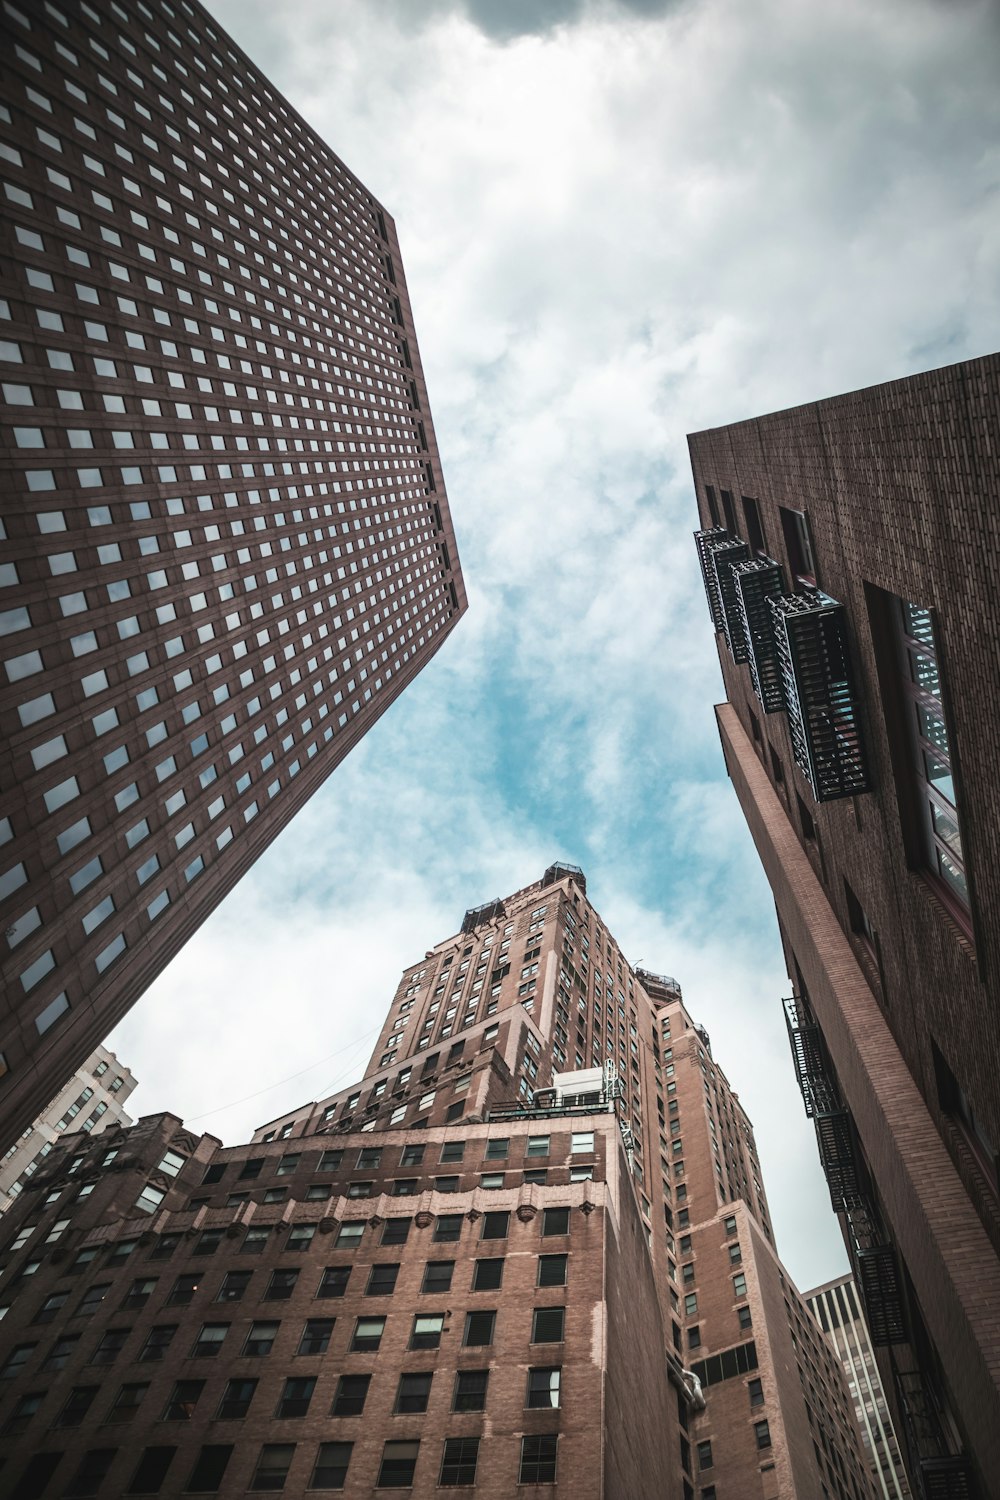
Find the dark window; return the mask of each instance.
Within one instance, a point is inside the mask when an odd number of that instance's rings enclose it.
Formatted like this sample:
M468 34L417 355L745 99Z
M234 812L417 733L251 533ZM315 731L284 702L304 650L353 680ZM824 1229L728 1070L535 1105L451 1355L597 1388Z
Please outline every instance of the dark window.
M465 1486L475 1484L479 1445L479 1437L447 1438L444 1443L439 1484L443 1487Z
M335 1323L335 1319L310 1319L306 1321L297 1351L299 1355L315 1355L324 1353L328 1349Z
M804 513L779 506L780 521L791 573L798 580L812 584L816 583L816 572L808 518Z
M273 1270L263 1300L286 1300L291 1296L296 1284L299 1274L298 1269L282 1269Z
M554 1483L556 1479L557 1434L540 1434L522 1437L519 1476L519 1484L531 1484Z
M257 1357L263 1357L269 1354L280 1326L279 1322L267 1321L254 1321L251 1325L244 1344L242 1352L244 1356Z
M110 1330L103 1335L91 1358L90 1364L108 1365L112 1363L125 1344L130 1330L124 1329ZM139 1358L158 1358L157 1353L147 1356L141 1352ZM171 1335L173 1330L168 1330Z
M191 1351L191 1357L206 1358L214 1358L219 1354L230 1326L228 1323L208 1323L203 1325Z
M460 1239L463 1218L461 1214L439 1215L436 1220L433 1237L435 1242L456 1241Z
M763 1404L764 1400L762 1381L756 1378L748 1381L747 1386L751 1408L756 1407Z
M481 1239L502 1239L507 1237L510 1216L508 1211L489 1211L484 1214Z
M301 1160L301 1153L285 1154L280 1159L277 1168L276 1175L289 1175L295 1172L299 1165Z
M710 518L713 526L717 527L720 523L720 519L715 490L714 486L706 485L706 498L708 506Z
M501 1287L505 1261L505 1257L491 1257L477 1260L474 1265L472 1291L494 1290Z
M128 1484L125 1493L130 1494L158 1494L177 1450L175 1446L153 1446L145 1448Z
M412 1222L411 1217L396 1217L387 1219L384 1226L380 1243L384 1245L401 1244L406 1242Z
M149 1387L147 1382L130 1382L120 1386L110 1409L106 1421L114 1423L118 1423L130 1421L141 1403Z
M180 1234L165 1234L160 1236L150 1254L150 1259L169 1259L172 1255L180 1242L181 1238Z
M757 1447L760 1451L771 1447L771 1438L767 1419L754 1423L754 1430Z
M252 1179L259 1177L264 1166L265 1158L255 1158L246 1160L239 1174L239 1180Z
M804 839L808 841L815 841L816 837L815 823L810 811L796 791L796 803L801 827Z
M176 1279L167 1301L167 1305L180 1305L189 1303L192 1299L199 1286L202 1273L192 1271L180 1274Z
M276 1418L300 1418L306 1416L316 1384L316 1377L290 1377L286 1379L283 1391L275 1412Z
M335 1171L341 1167L344 1154L342 1150L329 1150L323 1152L315 1170L323 1173Z
M687 1338L689 1349L693 1349L700 1348L701 1342L701 1336L700 1327L695 1325L688 1328L687 1333Z
M444 1293L450 1290L455 1262L450 1261L430 1261L426 1263L421 1291L425 1293Z
M463 1160L466 1142L462 1140L448 1140L442 1146L440 1160L444 1162L459 1162Z
M234 1419L243 1419L249 1408L258 1384L257 1379L230 1379L226 1386L217 1411L217 1418L221 1420Z
M3 1430L4 1435L14 1436L23 1432L43 1401L47 1392L32 1392L20 1397L16 1405L4 1425ZM64 1412L73 1399L71 1395L64 1408ZM58 1425L67 1425L62 1418Z
M698 1466L701 1471L713 1467L713 1461L712 1444L710 1440L704 1440L697 1443Z
M295 1444L264 1444L261 1449L257 1464L250 1485L251 1491L274 1491L283 1489L295 1450Z
M867 915L856 895L845 878L844 885L848 918L851 931L862 940L868 949L875 953L875 934Z
M50 1453L36 1453L29 1461L22 1473L15 1493L26 1498L41 1496L62 1456L62 1452Z
M60 1370L64 1368L74 1353L79 1340L79 1335L75 1334L58 1338L40 1367L44 1370Z
M53 1321L68 1299L69 1292L64 1291L49 1295L31 1320L33 1324L43 1324Z
M133 1281L129 1291L122 1303L122 1310L138 1310L145 1306L157 1285L157 1278L138 1278Z
M351 1268L343 1266L325 1267L316 1295L320 1298L331 1298L344 1296L349 1280Z
M202 1179L202 1184L213 1184L222 1180L226 1169L226 1163L218 1163L208 1166Z
M204 1230L199 1237L193 1249L193 1254L200 1255L209 1255L214 1254L223 1238L223 1231L220 1229Z
M720 490L726 529L734 536L739 536L739 531L737 525L735 509L731 492L724 490Z
M529 1369L526 1396L526 1405L530 1408L558 1408L560 1404L561 1367L536 1367Z
M743 496L741 498L746 528L746 537L752 552L762 554L766 553L766 545L758 502L755 498Z
M461 1179L456 1175L450 1175L448 1176L439 1176L434 1179L434 1186L436 1191L443 1193L458 1193Z
M569 1233L569 1208L547 1208L543 1210L542 1235L547 1236L563 1235Z
M331 1410L332 1416L359 1416L363 1411L371 1378L369 1375L345 1375L340 1377Z
M494 1336L496 1313L492 1311L473 1311L467 1313L463 1342L466 1347L478 1346L483 1347L492 1345Z
M539 1255L537 1285L542 1286L562 1286L566 1284L568 1258L566 1254Z
M218 1490L222 1482L229 1459L233 1450L233 1445L207 1445L202 1447L185 1488L186 1492L213 1492Z
M945 1113L951 1116L978 1162L995 1193L1000 1180L997 1153L985 1126L976 1111L968 1094L961 1086L933 1039L931 1047L940 1106Z
M377 1482L377 1488L405 1488L412 1485L415 1467L419 1450L419 1441L390 1441L385 1443Z
M216 1300L221 1301L238 1301L242 1299L249 1285L252 1273L248 1271L231 1271L225 1275Z
M73 1388L57 1417L54 1425L62 1427L78 1425L86 1414L98 1392L99 1386L87 1386Z
M422 1164L425 1150L425 1146L421 1144L419 1145L408 1145L403 1148L400 1162L401 1166L414 1166Z
M485 1153L485 1160L505 1160L509 1154L509 1138L493 1138L487 1141Z
M101 1484L105 1477L118 1450L113 1448L107 1449L103 1448L86 1451L82 1456L75 1472L62 1494L69 1497L88 1497L96 1495Z
M752 1325L752 1315L749 1307L744 1305L738 1308L739 1326L741 1330L749 1329Z
M398 1178L393 1180L391 1192L393 1196L415 1196L418 1190L419 1180L415 1178Z
M316 1461L309 1484L309 1489L326 1489L335 1490L344 1488L352 1451L353 1444L348 1442L327 1442L319 1445Z
M77 1309L77 1316L90 1316L94 1314L110 1290L110 1283L92 1285L85 1293Z
M552 1308L536 1308L533 1312L531 1342L536 1343L561 1342L564 1336L564 1316L565 1310L562 1306Z
M399 1263L376 1263L371 1266L365 1295L369 1296L386 1295L391 1295L395 1288L399 1270Z
M357 1318L350 1349L355 1352L377 1352L380 1344L386 1321L384 1317L376 1318Z
M405 1373L400 1378L394 1410L397 1413L424 1412L427 1408L432 1379L432 1372Z
M202 1380L180 1380L175 1383L171 1395L163 1412L161 1420L190 1420L206 1383Z
M485 1409L489 1377L489 1370L460 1370L456 1375L453 1399L453 1410L457 1412L462 1411L480 1411Z

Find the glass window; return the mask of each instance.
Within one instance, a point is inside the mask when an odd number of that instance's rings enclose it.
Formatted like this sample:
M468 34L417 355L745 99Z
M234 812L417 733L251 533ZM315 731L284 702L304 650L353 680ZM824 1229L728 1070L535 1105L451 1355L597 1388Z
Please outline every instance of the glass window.
M355 1352L377 1352L380 1345L386 1322L385 1317L366 1317L357 1319L351 1343L351 1350Z
M531 1343L561 1342L564 1337L564 1320L565 1310L562 1306L561 1307L535 1308L532 1315L532 1326Z
M412 1484L420 1445L418 1441L389 1441L385 1443L377 1481L377 1488L409 1488Z
M463 1341L463 1345L467 1347L486 1347L493 1344L496 1319L496 1311L473 1311L467 1313Z
M561 1367L532 1367L528 1372L526 1399L526 1406L530 1408L558 1408L560 1404Z
M441 1487L462 1486L475 1485L479 1445L479 1437L447 1438L444 1443L439 1483Z
M439 1347L444 1325L444 1316L437 1314L432 1315L418 1315L414 1317L409 1348L414 1349L430 1349Z
M431 1372L404 1373L400 1378L394 1409L395 1413L426 1412L433 1377Z
M338 1382L331 1410L332 1416L359 1416L363 1412L371 1379L369 1374L361 1375L342 1375Z
M310 1490L319 1489L339 1490L344 1488L349 1467L353 1444L349 1442L326 1442L320 1444L309 1485Z
M558 1438L556 1434L540 1434L522 1437L520 1463L518 1480L519 1484L550 1484L556 1482L557 1448Z
M481 1411L485 1408L489 1377L489 1370L463 1370L456 1373L452 1407L456 1411Z

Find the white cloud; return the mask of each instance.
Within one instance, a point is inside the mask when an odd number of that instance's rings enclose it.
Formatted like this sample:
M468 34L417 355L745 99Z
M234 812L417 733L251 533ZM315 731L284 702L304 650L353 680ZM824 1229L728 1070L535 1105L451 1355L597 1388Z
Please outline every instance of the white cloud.
M290 11L263 0L215 0L212 10L396 218L472 608L446 647L133 1012L115 1039L144 1081L139 1106L204 1112L358 1041L381 1018L401 968L453 929L464 908L534 879L557 854L585 864L597 904L630 953L677 975L757 1125L781 1248L804 1282L829 1276L837 1231L816 1209L823 1190L786 1055L778 998L786 987L769 896L725 775L710 704L722 691L690 536L695 520L684 433L982 352L997 341L997 125L992 6L851 0L827 10L795 0L703 0L646 20L614 4L583 6L581 22L497 43L455 8L353 0L299 0ZM330 1082L324 1066L208 1123L230 1139Z

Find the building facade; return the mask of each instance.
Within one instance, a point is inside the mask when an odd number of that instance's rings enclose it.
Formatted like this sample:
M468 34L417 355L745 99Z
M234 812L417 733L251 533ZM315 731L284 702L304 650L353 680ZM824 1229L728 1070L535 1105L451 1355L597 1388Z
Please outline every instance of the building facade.
M911 1494L885 1398L875 1354L856 1288L851 1276L847 1275L803 1294L814 1317L833 1345L844 1367L869 1462L881 1500L910 1500Z
M394 225L389 215L196 3L93 0L93 4L6 6L0 14L7 77L1 135L5 202L0 371L5 420L0 465L4 502L0 536L0 919L5 932L0 979L7 1002L0 1034L0 1143L8 1145L118 1021L202 921L436 651L467 606Z
M1000 1037L996 1001L1000 971L1000 816L997 803L1000 621L993 582L1000 548L1000 471L996 450L1000 357L989 357L690 437L701 524L696 540L729 701L717 710L727 767L773 891L793 992L785 1009L795 1065L849 1251L915 1495L939 1497L1000 1494L1000 1198L998 1192Z
M123 1106L138 1083L131 1071L121 1065L113 1052L102 1046L98 1048L74 1074L36 1119L0 1159L0 1216L7 1211L64 1133L83 1131L96 1135L112 1125L130 1126L133 1122Z
M588 899L582 871L553 864L536 883L468 912L460 930L405 971L364 1079L267 1124L244 1146L225 1148L166 1114L53 1152L9 1216L0 1281L7 1360L0 1373L0 1456L24 1496L337 1491L357 1495L403 1487L420 1497L463 1485L496 1500L522 1493L632 1500L721 1500L737 1495L874 1500L843 1370L777 1259L751 1126L670 979L632 968Z

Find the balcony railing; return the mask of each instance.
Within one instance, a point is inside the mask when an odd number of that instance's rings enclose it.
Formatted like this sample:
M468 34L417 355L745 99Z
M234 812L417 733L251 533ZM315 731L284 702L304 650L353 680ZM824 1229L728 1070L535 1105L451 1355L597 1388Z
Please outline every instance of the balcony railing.
M804 594L769 596L767 603L772 614L794 757L800 769L809 782L817 803L866 792L868 784L848 642L844 606L817 589Z
M765 715L785 709L785 695L775 634L774 618L768 604L769 598L781 595L784 591L783 569L773 559L756 559L736 563L732 570L743 620L752 684Z
M865 1194L857 1194L845 1199L841 1207L845 1217L857 1284L860 1290L865 1309L866 1319L873 1343L877 1348L907 1342L907 1329L901 1279L895 1249L884 1234L873 1206Z
M712 547L711 564L715 574L717 592L721 607L724 634L729 652L737 664L748 661L749 651L743 613L741 608L734 571L736 565L750 560L750 551L746 543L738 538L731 538Z
M800 1004L794 996L783 1000L786 1024L798 1082L803 1099L807 1117L812 1118L815 1112L813 1085L819 1083L828 1084L829 1080L822 1034L818 1026L801 1013Z
M694 533L702 575L714 628L718 631L723 631L725 627L721 599L719 595L718 584L713 563L713 555L715 547L731 543L734 539L728 531L721 527L715 527Z
M918 1479L920 1500L978 1500L979 1493L970 1462L964 1454L949 1451L944 1425L937 1404L920 1370L895 1373L896 1389L903 1420L903 1432L910 1459L910 1470Z

